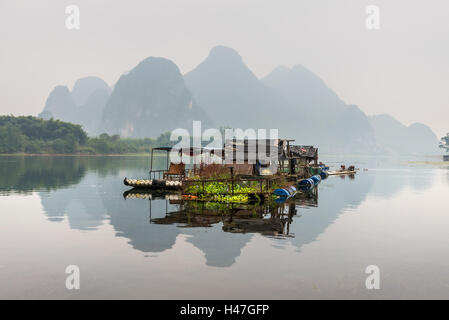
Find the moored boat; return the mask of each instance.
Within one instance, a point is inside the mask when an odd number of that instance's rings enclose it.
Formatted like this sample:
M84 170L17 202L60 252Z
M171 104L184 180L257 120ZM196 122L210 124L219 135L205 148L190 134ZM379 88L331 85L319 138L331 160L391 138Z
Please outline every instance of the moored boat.
M154 179L139 179L125 178L124 180L124 184L132 187L137 188L158 189L179 190L182 188L183 182L181 181L172 180Z
M332 176L333 175L351 175L356 174L356 170L340 170L338 171L330 171L329 170L328 175Z

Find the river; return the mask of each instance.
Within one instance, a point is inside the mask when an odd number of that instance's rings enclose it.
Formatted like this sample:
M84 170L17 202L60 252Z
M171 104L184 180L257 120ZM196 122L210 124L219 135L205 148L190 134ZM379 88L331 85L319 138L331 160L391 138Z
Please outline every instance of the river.
M213 212L207 216L163 196L147 195L124 197L127 188L122 182L124 177L146 177L150 163L148 157L16 156L1 156L0 164L0 299L7 299L313 299L360 299L449 298L449 167L415 164L404 158L353 158L353 163L360 169L354 178L334 176L322 181L314 193L275 208L234 208L233 214L213 213L214 207L200 208ZM66 268L69 264L79 266L80 289L66 289ZM369 290L366 286L366 267L376 265L379 271L379 289ZM319 159L336 167L344 158L327 156ZM155 166L162 166L165 162L161 159Z

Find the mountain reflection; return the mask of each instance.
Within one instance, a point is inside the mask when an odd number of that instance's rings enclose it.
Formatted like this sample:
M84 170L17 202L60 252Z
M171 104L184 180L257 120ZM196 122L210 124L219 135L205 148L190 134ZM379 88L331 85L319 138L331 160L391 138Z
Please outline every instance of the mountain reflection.
M144 230L156 227L172 227L168 229L156 228L153 232L164 232L166 250L172 247L179 233L190 235L187 241L202 251L205 255L207 265L217 267L228 267L232 266L244 247L256 233L264 236L288 239L295 236L291 232L293 218L301 208L308 207L316 208L318 204L318 188L310 192L300 194L295 198L285 203L264 205L265 206L211 203L191 201L184 201L178 196L170 194L143 192L133 190L125 192L124 196L132 208L137 203L148 203L149 226ZM154 242L146 250L138 249L144 251L154 251ZM132 237L131 244L136 248L136 237ZM118 226L111 221L116 228ZM123 231L123 226L119 227Z
M290 243L300 252L303 246L316 240L343 213L359 205L369 196L384 198L393 196L409 186L418 192L431 187L435 176L426 169L407 176L407 169L362 171L354 177L331 177L321 183L315 192L302 194L286 203L259 207L249 206L225 206L211 203L183 202L173 196L162 194L146 194L127 192L123 198L126 187L121 183L124 176L144 176L149 166L147 157L1 157L1 171L0 194L37 191L41 199L43 210L50 221L68 220L69 228L91 232L106 222L113 226L117 237L125 237L133 249L148 253L162 252L173 247L179 234L189 235L186 240L204 253L207 265L217 267L229 267L233 265L245 246L256 234L271 238L273 247L278 248L279 241ZM161 160L155 167L166 163Z

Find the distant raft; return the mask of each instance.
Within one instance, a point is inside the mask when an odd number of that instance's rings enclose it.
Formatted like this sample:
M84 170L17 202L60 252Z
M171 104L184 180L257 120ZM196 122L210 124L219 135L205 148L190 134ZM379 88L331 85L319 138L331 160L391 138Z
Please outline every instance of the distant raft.
M143 179L139 179L125 178L124 180L124 184L135 188L158 189L178 190L182 188L182 181L170 180Z
M338 171L329 171L328 174L332 176L335 175L352 175L356 174L356 171L354 170L340 170Z

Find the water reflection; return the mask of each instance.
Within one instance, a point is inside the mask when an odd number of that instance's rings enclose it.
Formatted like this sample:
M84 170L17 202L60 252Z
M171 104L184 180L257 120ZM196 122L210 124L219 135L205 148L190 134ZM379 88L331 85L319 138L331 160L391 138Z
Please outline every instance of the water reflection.
M297 227L293 227L293 220L301 217L298 212L307 208L318 208L318 187L311 191L302 193L284 203L271 203L263 206L253 205L224 204L207 202L185 201L179 196L172 194L145 192L131 190L124 193L124 197L133 207L137 203L148 203L148 224L172 228L168 229L155 228L154 232L164 231L165 248L171 248L175 242L176 238L179 233L190 235L188 241L203 252L206 258L206 265L217 267L229 267L233 265L245 245L250 241L254 234L259 234L273 238L286 240L294 238ZM136 247L135 239L140 226L135 227L133 234L128 234L134 247L144 252L154 251L154 243L147 243L148 248ZM315 236L328 225L325 221ZM149 225L140 232L153 228Z
M61 158L32 156L26 157L18 157L0 156L0 193L7 194L11 192L24 193L38 189L45 190L54 190L79 183L87 172L87 168L74 157L59 157Z
M361 171L352 178L330 177L319 185L316 194L305 194L286 203L255 208L242 206L222 208L204 204L182 203L175 197L159 194L122 194L129 189L122 184L123 176L144 176L148 169L148 159L136 157L6 157L0 158L2 174L0 178L0 225L5 226L0 234L2 258L0 277L0 296L8 298L171 298L281 298L374 298L434 298L448 297L448 288L443 280L448 278L449 262L444 253L448 251L447 225L449 170L433 166L399 166L360 164ZM84 288L79 293L65 290L65 266L77 263L82 269ZM375 293L365 289L365 267L375 263L382 269L384 288Z
M118 156L114 157L88 156L8 156L0 155L0 192L7 195L12 192L21 193L26 193L34 191L47 191L56 190L79 184L88 172L95 172L100 177L104 177L110 175L116 175L123 170L133 170L141 173L146 172L149 165L149 159L146 157L134 157ZM162 159L156 158L155 166L163 166Z
M227 204L208 202L197 202L191 201L173 200L168 197L164 202L177 205L175 211L168 211L168 205L166 205L165 217L155 218L151 218L152 211L151 203L158 200L150 200L150 223L160 224L164 225L171 224L175 224L181 228L212 227L212 225L221 223L223 232L240 233L259 233L263 235L274 236L289 236L289 226L292 220L293 215L296 215L296 204L292 201L281 204L254 205L232 204Z
M65 216L71 228L82 230L96 230L98 226L102 225L104 220L108 217L107 211L104 206L101 191L98 187L102 184L102 179L97 175L91 174L87 174L79 184L75 187L62 188L58 190L46 192L40 192L41 202L46 214L51 221L63 221Z
M386 198L393 196L409 186L420 192L431 187L435 177L434 171L410 168L363 170L355 176L332 177L322 182L314 192L302 194L284 204L272 204L260 207L240 206L226 206L208 203L184 202L170 195L154 194L124 193L126 187L122 183L123 176L142 176L147 172L149 165L147 157L0 157L0 193L6 195L11 193L38 191L44 211L50 221L57 222L67 220L70 228L85 231L97 230L102 224L108 223L114 228L117 237L125 237L133 249L147 253L158 253L172 248L180 234L188 235L187 240L205 254L207 266L231 267L245 246L256 234L270 237L274 248L280 248L279 241L290 243L300 252L303 246L316 240L347 208L356 208L369 196ZM166 165L164 159L156 159L155 167ZM412 174L404 174L404 170L414 170Z

